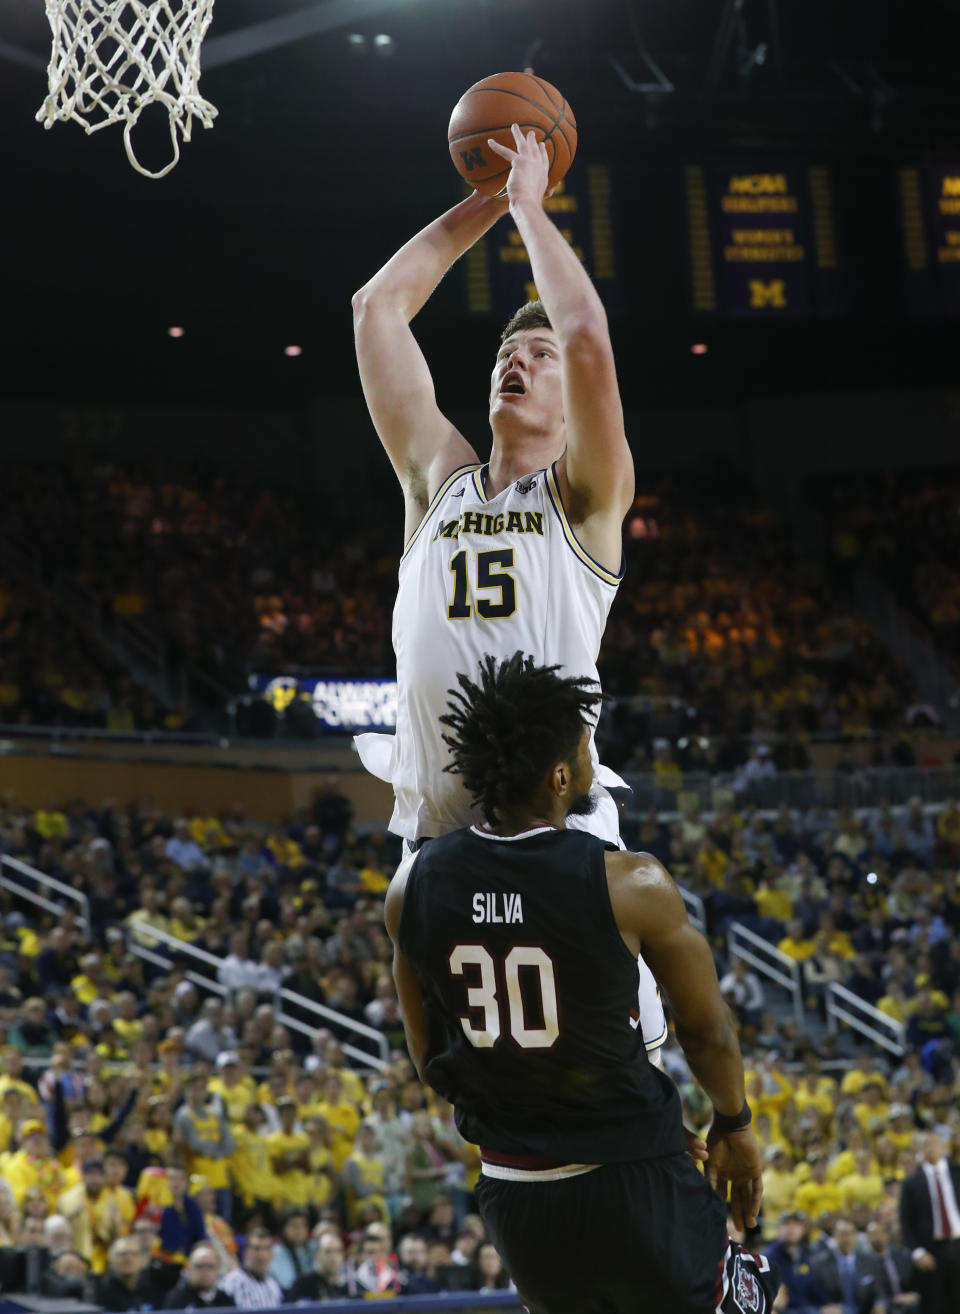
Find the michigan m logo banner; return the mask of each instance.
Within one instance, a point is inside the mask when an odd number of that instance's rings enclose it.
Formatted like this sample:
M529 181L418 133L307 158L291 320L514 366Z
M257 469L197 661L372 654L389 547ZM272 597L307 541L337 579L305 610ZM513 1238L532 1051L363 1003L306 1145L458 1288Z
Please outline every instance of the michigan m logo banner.
M749 280L750 309L761 309L766 307L775 308L787 308L787 302L785 282L781 278L767 281L755 279Z

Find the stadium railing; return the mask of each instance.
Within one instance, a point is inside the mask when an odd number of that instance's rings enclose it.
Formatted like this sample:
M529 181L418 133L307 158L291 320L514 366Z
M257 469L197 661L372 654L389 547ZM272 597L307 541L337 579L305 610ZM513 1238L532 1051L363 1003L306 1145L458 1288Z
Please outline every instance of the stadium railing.
M143 923L127 925L127 945L130 953L169 972L177 958L201 965L205 970L186 970L187 979L199 988L224 997L231 992L220 981L218 975L223 959L176 936ZM389 1045L385 1036L377 1030L286 988L281 988L276 994L277 1004L284 1003L322 1019L324 1024L332 1024L372 1043L376 1049L376 1055L345 1042L343 1048L345 1054L368 1068L384 1069L388 1066ZM322 1023L312 1026L277 1006L275 1013L278 1022L299 1033L312 1037ZM158 945L170 950L170 957L157 952Z
M799 1027L803 1027L805 1019L801 965L763 938L739 923L732 921L727 930L727 946L730 956L742 959L757 971L785 989L791 995L794 1014Z
M78 921L85 930L89 925L89 902L86 895L54 877L42 872L21 860L4 854L0 859L0 887L32 904L56 915L64 913L64 899L78 904L79 914ZM60 901L39 893L38 889L23 884L23 879L31 880L51 894L61 895ZM19 876L21 880L15 880L12 875Z
M702 934L706 934L707 928L707 922L704 902L699 896L678 883L677 886L686 907L690 921Z
M675 812L682 805L705 814L716 808L718 792L739 805L752 804L772 811L782 804L805 811L815 806L862 808L876 807L881 804L902 805L916 797L926 804L941 803L946 799L960 795L960 764L933 767L858 767L851 771L828 768L781 772L758 782L748 790L736 792L731 774L685 773L681 785L675 788L664 787L652 773L628 773L623 776L633 791L627 816L638 822L652 806L660 812Z
M828 1034L836 1034L841 1022L897 1057L903 1056L907 1049L905 1027L894 1019L883 1013L842 985L831 983L827 989L825 1000Z

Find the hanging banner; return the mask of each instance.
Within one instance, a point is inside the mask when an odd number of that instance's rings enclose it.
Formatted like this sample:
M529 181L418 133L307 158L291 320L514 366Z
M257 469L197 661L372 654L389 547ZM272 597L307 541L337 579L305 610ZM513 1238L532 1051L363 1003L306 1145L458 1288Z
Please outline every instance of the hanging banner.
M765 318L836 316L846 311L846 300L834 226L831 178L828 169L797 164L738 160L714 162L684 170L691 297L694 311L723 315Z
M553 195L544 202L544 208L586 267L609 313L616 313L622 304L615 248L610 171L607 165L589 165L577 168L560 183ZM468 310L474 313L491 314L506 322L524 302L538 298L529 258L520 234L508 217L499 223L468 252L464 260Z
M960 316L960 164L954 165L933 165L899 170L900 206L907 307L911 314L921 316Z

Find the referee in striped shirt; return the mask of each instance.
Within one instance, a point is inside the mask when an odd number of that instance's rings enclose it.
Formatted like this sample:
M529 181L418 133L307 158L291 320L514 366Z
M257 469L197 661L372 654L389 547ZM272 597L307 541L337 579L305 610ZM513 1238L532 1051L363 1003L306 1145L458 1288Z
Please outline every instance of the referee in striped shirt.
M229 1273L222 1279L221 1286L235 1301L237 1308L249 1310L275 1308L284 1302L284 1294L278 1282L267 1273L273 1257L273 1240L271 1234L263 1228L254 1228L247 1236L243 1267Z

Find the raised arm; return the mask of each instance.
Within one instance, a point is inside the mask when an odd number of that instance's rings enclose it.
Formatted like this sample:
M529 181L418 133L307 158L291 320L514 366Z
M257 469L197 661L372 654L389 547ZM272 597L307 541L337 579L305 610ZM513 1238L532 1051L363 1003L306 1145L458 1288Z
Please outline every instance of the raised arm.
M567 451L557 468L572 522L587 527L592 539L608 546L606 564L619 569L622 521L634 497L634 467L626 437L613 353L604 307L581 261L543 209L549 167L546 147L514 127L517 150L511 151L491 140L490 146L512 163L507 187L511 214L530 258L535 284L560 344Z
M407 537L414 529L434 492L453 469L477 460L472 447L439 410L428 366L409 326L450 266L506 212L506 200L473 194L438 218L407 242L353 298L356 352L364 394L373 423L402 485L407 505Z
M651 855L608 854L607 867L611 901L616 921L631 952L641 951L662 990L673 1014L677 1037L692 1071L712 1102L720 1121L738 1118L746 1102L742 1060L733 1018L721 995L711 952L705 939L689 922L683 900L670 875ZM727 1131L719 1129L716 1118L707 1138L708 1158L706 1169L710 1181L726 1199L727 1182L732 1185L731 1200L736 1226L754 1226L762 1192L760 1148L750 1127Z
M428 1029L419 982L409 961L402 952L399 945L399 926L406 881L406 872L391 881L386 896L384 913L385 925L393 945L393 973L410 1057L421 1081L428 1048Z

